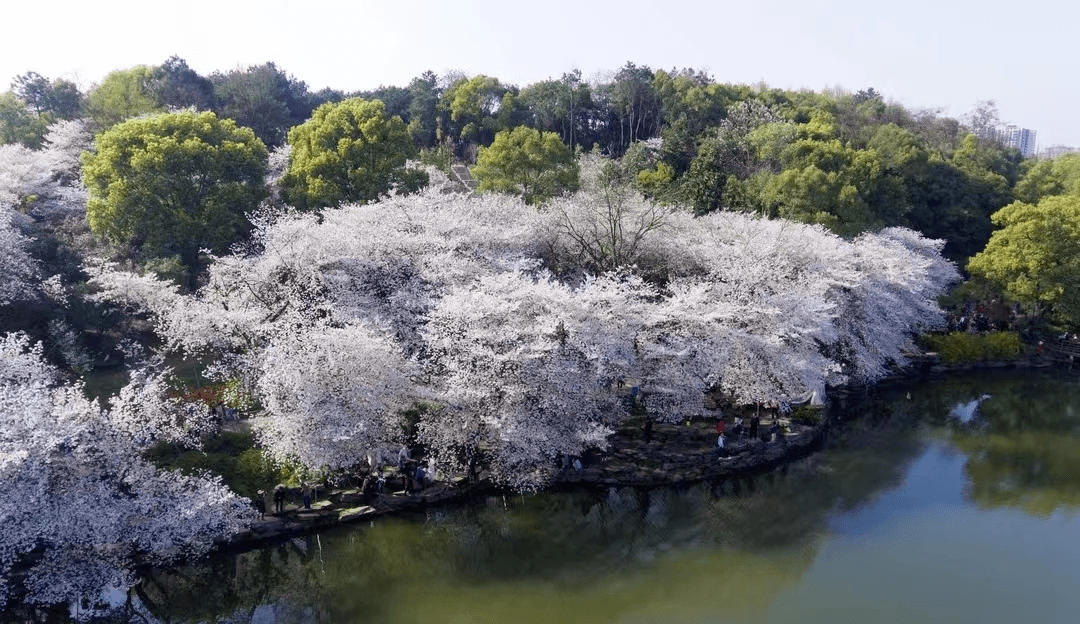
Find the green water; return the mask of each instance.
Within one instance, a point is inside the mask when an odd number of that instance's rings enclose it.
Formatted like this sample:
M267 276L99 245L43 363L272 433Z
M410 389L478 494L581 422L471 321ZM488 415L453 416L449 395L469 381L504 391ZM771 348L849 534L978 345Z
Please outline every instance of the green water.
M148 575L131 597L148 621L467 623L720 622L999 622L1076 623L1080 618L1080 382L1073 378L1044 374L979 374L901 388L847 401L841 424L833 429L826 450L775 473L742 480L677 489L625 489L491 498L414 517L387 518L282 543L251 552L217 557L198 565Z

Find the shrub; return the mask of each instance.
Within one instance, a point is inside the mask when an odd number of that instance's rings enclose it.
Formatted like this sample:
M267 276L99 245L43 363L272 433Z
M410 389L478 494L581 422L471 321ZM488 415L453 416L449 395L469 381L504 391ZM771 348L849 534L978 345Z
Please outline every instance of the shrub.
M962 332L953 332L946 334L931 334L921 336L919 342L925 348L937 352L946 364L957 364L991 360L1014 360L1021 355L1022 345L1017 332L993 332L985 334L977 334Z

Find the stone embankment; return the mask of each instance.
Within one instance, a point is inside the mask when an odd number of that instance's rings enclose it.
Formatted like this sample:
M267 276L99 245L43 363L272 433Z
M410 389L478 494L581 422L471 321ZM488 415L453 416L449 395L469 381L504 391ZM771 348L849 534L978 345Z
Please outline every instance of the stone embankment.
M624 430L617 433L605 453L591 453L584 458L581 470L571 467L562 470L552 484L553 488L601 486L664 486L741 476L769 470L812 451L822 441L825 425L811 426L780 420L788 430L779 434L776 441L731 439L722 455L716 447L716 419L699 420L685 424L655 424L650 441L645 441L642 430ZM407 512L501 491L483 480L473 485L459 479L449 483L438 482L411 495L399 490L365 497L359 489L333 491L312 503L310 510L290 503L280 515L268 513L229 541L232 548L246 548L265 541L302 534L347 523L370 520L383 515ZM761 425L766 432L773 421L766 419Z

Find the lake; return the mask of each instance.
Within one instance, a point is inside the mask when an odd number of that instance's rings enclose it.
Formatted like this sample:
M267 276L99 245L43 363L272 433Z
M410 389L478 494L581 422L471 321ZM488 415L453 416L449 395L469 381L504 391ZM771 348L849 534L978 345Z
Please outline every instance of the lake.
M1074 623L1080 620L1080 385L1075 372L978 372L873 391L847 399L822 451L775 472L750 478L681 488L640 489L628 488L493 497L410 516L390 517L274 544L254 551L218 555L196 565L150 573L126 598L148 622L599 623L691 622Z

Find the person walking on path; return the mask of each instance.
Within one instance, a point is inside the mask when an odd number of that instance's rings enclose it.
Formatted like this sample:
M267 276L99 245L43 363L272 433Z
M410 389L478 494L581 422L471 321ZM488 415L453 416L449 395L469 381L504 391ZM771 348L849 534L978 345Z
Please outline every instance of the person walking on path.
M312 491L311 487L306 481L303 485L302 490L303 504L305 509L311 509Z
M258 490L257 495L254 502L256 510L258 514L258 519L262 520L265 516L266 507L264 495L264 490Z
M285 495L283 486L279 484L275 487L273 496L275 507L275 514L280 514L284 513L284 501Z

